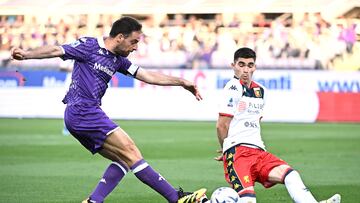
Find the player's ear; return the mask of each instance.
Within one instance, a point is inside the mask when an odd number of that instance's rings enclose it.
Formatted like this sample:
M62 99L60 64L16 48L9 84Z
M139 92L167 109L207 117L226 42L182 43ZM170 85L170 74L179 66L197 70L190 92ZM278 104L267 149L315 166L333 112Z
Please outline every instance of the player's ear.
M122 33L121 33L120 33L116 36L117 40L121 41L126 38L125 37Z

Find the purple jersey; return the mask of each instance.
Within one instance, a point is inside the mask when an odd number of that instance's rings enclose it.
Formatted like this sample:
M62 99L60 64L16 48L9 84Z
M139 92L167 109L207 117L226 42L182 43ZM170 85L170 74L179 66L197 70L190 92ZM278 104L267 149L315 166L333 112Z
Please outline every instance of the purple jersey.
M61 58L64 60L70 59L75 60L72 76L72 80L68 92L62 102L69 105L76 104L80 104L101 105L101 99L105 93L108 86L108 83L116 72L119 72L125 75L135 76L139 66L134 65L126 58L113 54L105 48L104 39L102 38L83 37L71 44L62 45L62 47L64 54Z

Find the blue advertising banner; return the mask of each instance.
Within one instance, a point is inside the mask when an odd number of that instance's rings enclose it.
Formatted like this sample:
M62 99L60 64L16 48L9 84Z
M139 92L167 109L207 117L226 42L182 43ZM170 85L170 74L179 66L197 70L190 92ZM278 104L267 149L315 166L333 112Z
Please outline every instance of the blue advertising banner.
M71 73L55 71L40 70L38 71L30 70L32 71L0 71L0 88L13 87L66 87L70 84L71 78ZM134 87L134 79L118 73L113 76L113 77L109 84L110 87L130 88Z

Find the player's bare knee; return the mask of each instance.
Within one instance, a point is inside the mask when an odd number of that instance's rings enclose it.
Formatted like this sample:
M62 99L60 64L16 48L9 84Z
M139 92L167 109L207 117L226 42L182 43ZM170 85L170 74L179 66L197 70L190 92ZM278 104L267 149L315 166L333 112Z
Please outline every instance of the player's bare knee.
M134 143L130 144L126 146L127 153L131 154L137 157L141 157L141 155L140 151Z
M134 143L129 144L125 145L123 149L118 149L118 152L124 161L130 166L134 164L143 158L139 150Z
M289 165L281 165L272 169L269 174L268 180L271 182L279 183L283 183L286 175L293 170Z

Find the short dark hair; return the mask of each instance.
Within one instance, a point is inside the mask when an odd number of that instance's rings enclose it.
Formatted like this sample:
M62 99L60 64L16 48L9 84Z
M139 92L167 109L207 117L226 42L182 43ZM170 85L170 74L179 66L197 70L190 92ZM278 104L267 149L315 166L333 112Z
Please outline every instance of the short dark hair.
M131 17L126 16L119 19L113 23L110 33L110 37L115 37L120 33L126 36L130 35L133 31L141 31L142 27L142 26L136 19Z
M253 58L255 62L256 60L256 55L255 51L252 50L252 49L246 47L240 48L234 53L234 61L235 61L239 58Z

